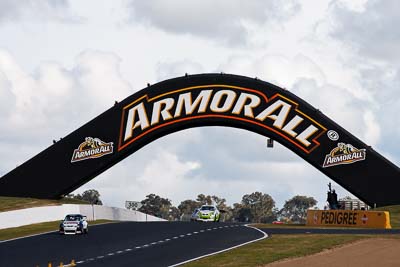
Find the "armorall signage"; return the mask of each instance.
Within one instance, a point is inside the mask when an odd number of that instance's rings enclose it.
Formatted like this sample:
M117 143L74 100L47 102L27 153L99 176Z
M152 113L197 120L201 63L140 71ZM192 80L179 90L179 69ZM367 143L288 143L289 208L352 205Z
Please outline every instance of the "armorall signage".
M290 99L279 94L275 94L269 98L261 92L246 88L226 85L205 85L180 89L152 97L144 96L124 106L122 115L119 148L121 150L151 132L163 127L178 123L182 121L212 118L221 118L249 123L273 132L287 140L306 153L310 152L319 146L318 137L325 132L326 128L299 109L297 103Z
M80 144L78 148L74 150L71 162L75 162L84 160L88 159L92 159L101 157L105 155L112 154L113 152L113 144L112 142L108 143L102 141L98 138L86 137L84 142Z
M372 206L400 204L400 195L398 191L400 184L400 169L370 147L328 118L320 111L289 91L260 80L241 76L222 74L187 75L187 76L164 81L147 87L126 98L62 139L4 176L0 180L0 195L10 196L49 198L58 198L69 193L153 141L166 135L193 127L210 126L234 127L254 132L274 140L289 149L362 200ZM265 142L258 149L265 149ZM293 180L298 175L293 171ZM275 150L270 150L272 158Z
M331 151L326 157L323 166L324 168L332 166L334 166L342 164L351 164L356 162L361 161L366 159L366 149L358 149L353 146L350 144L338 143L338 146Z

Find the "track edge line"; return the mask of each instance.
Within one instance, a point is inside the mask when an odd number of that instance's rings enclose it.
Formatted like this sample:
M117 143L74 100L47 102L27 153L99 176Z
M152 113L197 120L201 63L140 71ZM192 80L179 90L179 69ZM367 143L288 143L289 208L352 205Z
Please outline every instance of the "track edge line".
M228 248L222 250L207 254L191 259L181 262L177 263L177 264L170 265L167 267L174 267L178 266L197 260L210 256L222 253L239 247L249 244L265 239L269 237L269 235L263 231L255 227L251 226L248 224L247 224L243 226L254 229L262 233L263 235L263 237L253 240Z

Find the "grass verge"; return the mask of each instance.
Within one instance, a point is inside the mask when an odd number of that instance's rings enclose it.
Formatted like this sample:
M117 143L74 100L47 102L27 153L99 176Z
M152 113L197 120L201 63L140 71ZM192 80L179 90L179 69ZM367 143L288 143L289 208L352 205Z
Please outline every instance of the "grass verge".
M29 198L6 197L0 197L0 212L15 210L35 207L55 205L70 204L89 204L88 202L80 200L74 199L65 198L58 200L39 199Z
M327 249L329 249L366 238L379 237L375 235L306 235L274 235L273 237L256 242L230 251L201 259L184 265L188 267L215 266L235 267L244 266L261 266L279 260L290 258L300 257L317 253ZM392 235L385 235L384 238L399 238L398 236Z
M34 224L18 227L4 229L0 229L0 241L31 235L36 234L52 231L56 231L59 227L60 221L54 221L50 222L46 222L42 223ZM89 221L89 228L91 224L92 225L108 222L112 222L108 220L97 220L95 221Z

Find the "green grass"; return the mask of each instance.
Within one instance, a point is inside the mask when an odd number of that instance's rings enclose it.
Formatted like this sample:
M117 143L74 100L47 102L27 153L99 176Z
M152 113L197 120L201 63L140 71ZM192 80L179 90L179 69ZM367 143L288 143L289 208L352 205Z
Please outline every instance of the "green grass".
M58 230L59 228L60 221L54 221L50 222L46 222L42 223L34 224L18 227L4 229L0 229L0 240L5 240L26 236L41 233ZM108 222L112 222L113 221L105 220L98 220L94 221L89 221L89 227L96 224Z
M184 266L192 267L209 266L224 266L228 267L249 266L259 266L283 259L297 257L313 254L327 249L347 243L356 241L368 237L359 235L358 236L344 235L274 235L273 237L256 242L227 252L195 261Z
M236 267L245 266L247 267L264 265L276 261L291 258L300 257L313 254L339 246L367 238L378 237L373 235L306 235L274 235L273 237L256 242L227 252L208 257L189 263L183 266L192 267L213 266ZM400 238L398 235L385 235L384 238Z
M80 200L74 199L65 198L58 200L37 199L31 198L27 198L5 197L0 197L0 212L15 210L35 207L55 205L70 204L89 204L88 202Z

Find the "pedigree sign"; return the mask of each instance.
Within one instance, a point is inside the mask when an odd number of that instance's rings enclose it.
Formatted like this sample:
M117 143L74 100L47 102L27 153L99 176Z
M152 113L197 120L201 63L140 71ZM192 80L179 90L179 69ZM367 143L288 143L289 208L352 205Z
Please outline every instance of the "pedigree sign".
M193 120L220 119L237 121L250 124L273 132L308 154L320 145L318 138L327 130L321 124L298 108L298 103L278 93L270 97L257 90L227 85L202 85L170 91L150 98L145 95L124 106L122 114L118 151L122 150L150 133L170 125Z
M307 210L307 226L328 226L347 227L370 228L378 228L391 229L389 212L385 211L374 211L352 210Z

